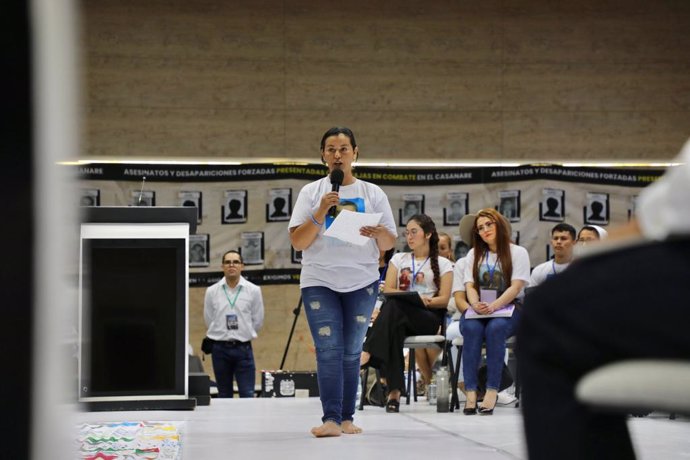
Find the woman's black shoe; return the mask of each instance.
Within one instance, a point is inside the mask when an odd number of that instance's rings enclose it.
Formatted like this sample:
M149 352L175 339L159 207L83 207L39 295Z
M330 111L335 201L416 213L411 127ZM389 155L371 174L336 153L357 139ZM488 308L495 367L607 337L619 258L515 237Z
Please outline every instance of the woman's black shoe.
M468 408L466 403L464 408L463 409L463 414L466 415L474 415L477 413L477 409L476 404L475 402L475 407Z
M399 404L400 406L399 400L390 399L386 404L386 412L389 413L398 413L399 411Z
M496 404L494 404L494 407L490 408L479 406L477 411L479 415L492 415Z

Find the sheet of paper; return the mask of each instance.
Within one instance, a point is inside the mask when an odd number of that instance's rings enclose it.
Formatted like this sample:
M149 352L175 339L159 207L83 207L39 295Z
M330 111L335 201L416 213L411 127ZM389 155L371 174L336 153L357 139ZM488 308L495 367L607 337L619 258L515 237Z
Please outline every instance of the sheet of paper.
M359 234L359 229L364 226L374 226L378 224L382 217L382 213L360 213L342 209L330 226L324 233L325 236L334 237L346 242L361 246L365 244L372 239Z
M471 308L468 309L465 314L465 318L468 319L494 318L501 317L511 317L513 313L515 308L514 304L508 304L502 308L493 312L492 314L488 315L481 315L477 313Z

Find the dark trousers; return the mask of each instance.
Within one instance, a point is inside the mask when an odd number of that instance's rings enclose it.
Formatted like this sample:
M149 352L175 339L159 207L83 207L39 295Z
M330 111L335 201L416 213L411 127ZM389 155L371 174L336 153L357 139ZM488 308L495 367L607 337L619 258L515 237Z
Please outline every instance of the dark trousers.
M438 333L445 310L434 311L417 307L395 299L389 299L383 304L364 345L364 350L371 354L369 363L380 370L382 376L386 378L389 390L404 390L404 363L403 346L405 338L412 335L429 335Z
M255 365L251 343L233 344L221 342L215 342L212 351L212 359L213 367L219 394L219 398L233 398L233 379L236 379L240 398L250 398L254 396L255 378Z
M663 358L690 359L690 239L678 241L645 244L576 261L563 273L546 281L527 296L518 330L517 347L517 363L522 385L522 404L529 459L630 459L635 457L626 424L626 415L598 412L577 402L574 392L578 380L588 372L605 364L626 359Z

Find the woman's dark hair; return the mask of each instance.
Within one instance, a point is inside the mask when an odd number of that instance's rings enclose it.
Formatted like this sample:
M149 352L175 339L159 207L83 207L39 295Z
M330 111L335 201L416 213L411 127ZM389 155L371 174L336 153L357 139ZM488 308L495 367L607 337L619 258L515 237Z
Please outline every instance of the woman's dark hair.
M332 136L336 136L340 134L347 136L350 140L353 150L357 146L354 134L353 134L352 130L346 127L332 127L324 134L321 140L320 146L320 150L323 151L325 147L325 143L326 139Z
M597 240L598 239L602 238L599 232L595 227L587 225L586 225L581 228L577 234L577 239L579 239L583 231L588 231L593 232L596 236Z
M479 211L476 216L473 231L475 235L473 239L474 258L473 271L473 279L476 289L479 289L480 284L479 273L479 266L484 256L488 258L488 254L490 250L488 244L482 239L477 230L477 222L480 217L487 218L496 224L496 236L497 256L504 278L506 288L510 286L512 277L512 261L510 249L511 236L508 221L497 210L490 208L486 208Z
M440 289L440 273L438 259L439 254L438 249L439 236L438 235L435 224L431 218L425 214L417 214L409 218L407 222L414 221L418 224L425 234L431 234L429 241L429 259L434 277L433 276L434 283L438 292Z

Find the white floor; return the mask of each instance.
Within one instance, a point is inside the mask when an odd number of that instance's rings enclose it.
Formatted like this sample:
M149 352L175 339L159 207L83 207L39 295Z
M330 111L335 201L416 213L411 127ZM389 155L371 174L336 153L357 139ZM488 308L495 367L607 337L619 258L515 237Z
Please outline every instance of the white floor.
M519 409L499 406L492 416L464 416L461 412L439 413L425 401L401 406L400 414L386 414L382 408L368 406L355 414L355 423L364 429L364 434L343 436L338 438L316 439L309 432L310 427L320 424L321 409L318 398L259 398L255 399L213 399L210 406L201 406L189 411L79 412L76 417L78 423L96 423L126 421L162 421L179 422L184 460L249 459L351 460L371 458L375 455L385 460L398 459L460 458L464 460L483 459L525 459L526 455ZM683 417L671 421L666 414L654 413L646 417L630 419L630 426L639 459L690 459L690 419Z

